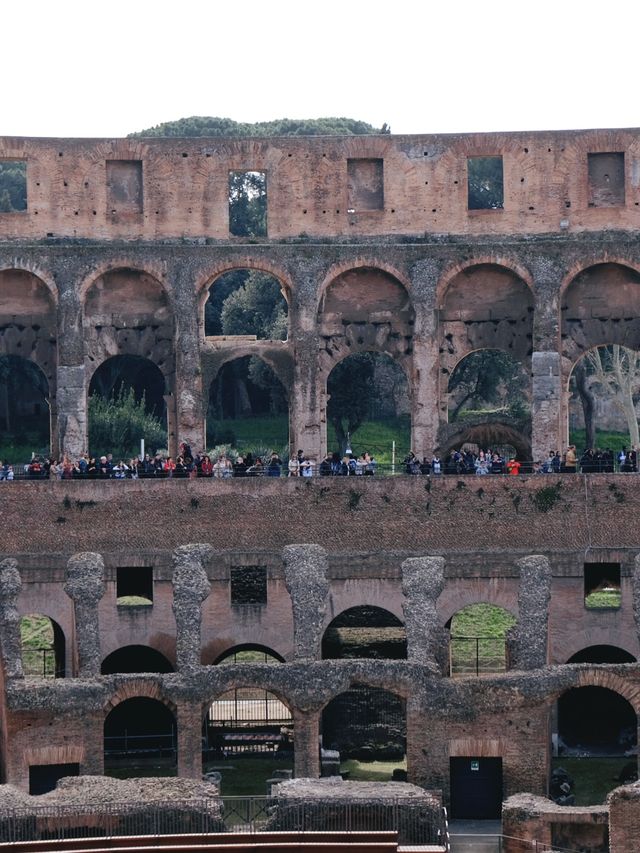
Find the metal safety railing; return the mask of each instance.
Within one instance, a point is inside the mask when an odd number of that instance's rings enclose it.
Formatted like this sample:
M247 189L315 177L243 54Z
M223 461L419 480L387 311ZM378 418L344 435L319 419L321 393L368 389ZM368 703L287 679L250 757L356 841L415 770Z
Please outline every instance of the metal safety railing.
M504 673L508 667L507 645L504 637L459 637L451 636L449 648L450 664L450 673L452 677L459 676Z
M362 832L393 831L398 833L399 843L405 845L439 845L447 851L446 817L442 809L430 803L413 799L393 798L372 802L330 802L311 799L292 800L264 797L222 798L214 795L207 799L148 803L111 803L99 802L80 805L38 805L22 809L4 809L0 817L0 842L20 842L34 840L79 838L108 838L126 835L169 835L197 833L323 832Z

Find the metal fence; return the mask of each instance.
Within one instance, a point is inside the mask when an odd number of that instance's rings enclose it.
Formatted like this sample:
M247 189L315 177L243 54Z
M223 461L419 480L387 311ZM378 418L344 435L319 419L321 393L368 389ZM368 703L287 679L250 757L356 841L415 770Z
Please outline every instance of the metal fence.
M43 647L33 648L23 647L22 652L22 659L24 675L27 677L54 678L60 677L63 673L58 670L56 664L56 653L54 648L50 647Z
M24 809L3 810L0 820L0 842L77 838L108 838L125 835L162 835L238 832L246 833L323 831L328 832L397 831L402 844L440 844L446 848L447 838L446 819L444 811L427 802L399 798L370 803L364 802L338 803L313 800L279 800L275 797L223 798L214 797L204 800L155 802L151 804L115 803L101 803L78 805L45 805Z
M451 677L469 675L493 674L505 672L508 666L506 642L505 638L487 637L452 637L450 639L450 673Z
M485 853L581 853L579 849L562 847L557 845L535 840L524 839L498 834L468 834L451 834L450 853L461 853L472 850Z

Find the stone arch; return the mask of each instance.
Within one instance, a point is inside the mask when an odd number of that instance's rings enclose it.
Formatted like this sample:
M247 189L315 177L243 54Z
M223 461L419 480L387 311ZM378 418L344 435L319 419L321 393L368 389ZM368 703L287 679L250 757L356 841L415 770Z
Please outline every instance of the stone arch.
M506 671L509 667L509 635L518 621L511 611L498 605L480 601L459 608L452 615L446 624L450 635L449 652L450 676L492 674ZM467 610L467 617L461 624L455 625L456 617L462 617Z
M566 747L578 747L582 756L601 755L604 746L609 754L626 755L626 749L637 746L638 722L638 710L629 697L607 683L591 684L580 683L580 671L576 687L568 687L557 697L557 723L560 742Z
M101 666L101 675L108 675L120 673L167 673L174 672L175 668L164 654L152 647L137 644L117 648L103 658Z
M274 662L285 663L285 658L272 648L256 643L244 643L229 647L219 654L213 662L213 665L218 665L228 661L235 664L237 661L228 660L237 653L246 652L256 652L262 654L266 657L274 660L265 660L266 663Z
M563 282L560 301L562 354L567 378L578 358L588 350L600 345L619 344L635 350L640 349L640 267L634 264L605 260L584 267Z
M107 701L103 706L103 710L105 717L116 707L123 702L130 699L139 698L144 698L156 700L166 706L172 713L175 717L177 713L177 708L174 702L165 695L161 682L158 680L153 680L149 678L141 678L137 679L131 679L118 685L115 693L111 695Z
M451 585L443 592L438 601L438 609L440 616L440 622L443 627L448 626L455 615L469 606L481 604L487 604L508 612L517 622L518 616L518 589L516 581L512 592L502 586L492 583L486 584L480 589L466 589Z
M320 371L324 380L333 367L347 356L359 352L381 352L410 364L412 355L415 314L409 289L405 281L380 266L355 266L351 264L332 278L324 288L318 307L318 330L320 337ZM405 372L410 373L407 365Z
M619 646L601 644L603 645L592 645L584 647L568 657L564 662L568 664L577 663L613 663L617 664L622 663L633 663L637 662L637 658L625 649Z
M154 756L154 760L162 760L173 768L177 765L178 731L176 711L161 698L147 696L138 694L123 699L109 708L105 714L103 726L103 744L105 763L117 764L123 758L129 761L143 752Z
M398 281L410 297L412 292L412 283L410 277L404 272L380 257L369 257L361 256L352 259L334 264L326 272L319 286L316 303L316 313L321 313L321 305L328 289L336 279L351 271L360 269L369 270L378 270L383 273Z
M224 443L238 444L235 440L231 441L224 421L242 420L257 415L272 418L281 438L271 449L278 452L288 444L290 408L290 395L292 384L292 377L288 370L292 367L291 357L287 353L283 359L264 349L259 351L252 351L238 358L235 353L221 352L215 360L210 361L204 371L203 380L207 404L207 442L209 446ZM251 378L252 358L267 366L269 372L262 377ZM239 449L247 450L265 443L260 435ZM261 379L266 379L266 383L261 383Z
M452 449L458 449L465 444L476 444L481 449L506 445L511 445L515 450L519 461L529 463L533 459L530 435L523 432L515 422L509 422L507 418L502 417L494 419L483 419L479 422L474 419L470 419L442 426L439 431L439 440L438 449L443 460Z
M232 261L222 260L199 276L195 286L198 297L198 315L201 319L202 326L204 330L204 324L202 320L205 305L211 288L215 286L215 282L224 275L230 272L246 270L266 273L279 281L284 297L290 309L294 290L293 281L288 271L281 265L267 258L258 258L249 254L234 257Z
M479 255L462 262L457 262L447 266L440 276L436 286L436 304L438 311L443 308L448 289L456 278L467 270L482 266L499 267L510 272L524 282L531 292L532 298L535 294L535 288L532 274L523 264L506 256L493 254Z
M334 695L322 708L321 719L322 742L325 749L338 750L341 760L349 758L361 761L389 761L389 779L396 766L406 757L407 717L407 698L395 687L372 685L368 678L355 680L345 689Z
M389 610L378 606L364 604L349 607L336 615L326 627L322 635L321 654L322 659L347 657L403 659L407 658L407 649L406 632L402 620Z
M96 265L82 278L78 286L78 295L80 303L84 306L86 302L88 291L105 276L120 271L128 271L153 278L166 294L167 301L172 303L173 295L170 287L165 280L165 274L164 263L146 259L143 266L136 257L124 255Z
M55 424L53 418L56 408L55 390L56 386L56 379L55 375L47 375L36 359L29 359L19 355L2 353L0 344L0 358L4 362L0 380L0 432L5 438L9 435L20 436L15 443L29 443L31 451L40 452L46 446L50 451L54 444ZM50 374L52 365L47 364Z
M45 613L27 613L21 615L20 626L23 669L25 676L64 678L66 674L66 664L67 644L64 630L57 620Z
M508 266L492 263L474 263L461 268L444 279L438 303L440 366L442 376L447 380L460 360L475 350L486 349L499 349L509 353L517 360L525 364L532 353L534 298L529 274L523 275ZM441 398L440 403L441 412L445 410Z
M582 631L571 632L571 636L563 637L562 647L558 648L554 643L552 647L553 658L556 663L564 663L582 650L593 647L602 646L616 648L633 657L637 657L637 650L629 640L626 632L618 630L613 631L605 627L597 627Z

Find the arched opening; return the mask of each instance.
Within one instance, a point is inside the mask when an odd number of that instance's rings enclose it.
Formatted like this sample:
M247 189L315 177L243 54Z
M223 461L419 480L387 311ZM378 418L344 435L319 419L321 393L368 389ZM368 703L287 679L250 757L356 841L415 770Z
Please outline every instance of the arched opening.
M101 674L106 675L118 673L168 673L173 672L174 668L166 657L160 652L152 648L141 645L130 645L116 650L108 655L101 663Z
M389 465L395 459L403 459L410 450L411 422L411 409L407 379L403 368L388 355L378 352L360 352L346 357L333 367L327 378L327 448L341 459L346 455L357 459L368 453L378 464ZM362 465L363 474L367 472L367 467Z
M177 768L177 727L174 715L168 707L159 701L144 697L137 697L122 701L112 709L104 721L104 752L105 774L123 777L166 775L175 775Z
M51 447L51 421L49 381L38 365L24 357L8 354L0 355L0 476L3 476L2 463L30 462L33 454L39 457L45 457L49 455Z
M401 620L385 609L367 605L349 608L335 617L325 631L322 640L322 659L359 658L406 659L407 653L406 631Z
M229 336L240 336L244 339L283 341L287 339L288 319L288 305L281 282L274 275L254 269L236 269L219 276L210 287L204 309L204 328L206 337Z
M25 677L46 678L65 678L65 635L60 625L49 617L41 614L29 614L21 617L20 626L23 672Z
M602 664L633 663L637 660L634 656L622 648L610 645L593 645L580 650L573 655L568 659L567 663L585 663Z
M203 768L207 774L219 774L222 792L225 796L264 795L268 793L268 780L275 778L292 778L294 756L293 717L290 708L279 696L265 689L256 687L238 687L227 691L216 698L208 707L203 723Z
M571 689L562 694L557 701L557 735L554 739L554 752L557 756L552 763L551 793L557 801L566 802L565 797L579 805L590 805L604 802L608 792L630 778L637 778L637 716L633 706L622 696L609 688L588 686Z
M167 447L167 411L165 399L166 389L165 378L158 366L148 359L139 356L119 355L107 359L94 372L89 387L88 413L89 417L89 446L93 454L113 454L114 462L122 459L126 462L139 453L141 439L145 440L147 451L152 453Z
M450 375L448 383L448 422L494 416L505 416L516 422L530 420L530 376L523 364L507 351L496 349L481 349L470 353L459 361Z
M215 665L226 663L283 663L285 659L272 649L258 644L240 644L224 651L214 662Z
M401 780L406 777L406 703L403 698L387 690L362 684L356 684L329 702L322 714L322 751L330 750L330 754L322 756L333 769L331 775L340 774L354 780L386 781L393 778Z
M450 673L451 677L472 676L505 672L509 666L507 633L516 623L516 618L506 609L489 603L479 602L468 605L454 614L447 624L450 630Z
M224 363L209 388L207 423L207 447L223 450L235 460L239 454L243 459L249 452L254 461L259 457L264 463L273 452L283 457L288 451L288 397L286 389L270 365L257 356L245 356Z
M640 445L637 404L640 393L640 351L618 344L607 344L590 349L576 361L571 372L569 382L569 441L578 448L581 470L586 473L618 470L633 472L638 470L637 452Z

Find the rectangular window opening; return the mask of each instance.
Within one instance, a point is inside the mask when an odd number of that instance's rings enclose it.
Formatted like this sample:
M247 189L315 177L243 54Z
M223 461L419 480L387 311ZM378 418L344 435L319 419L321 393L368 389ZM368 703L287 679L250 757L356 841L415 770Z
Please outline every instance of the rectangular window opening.
M589 207L605 207L620 206L625 204L625 170L624 153L588 153Z
M621 605L621 570L620 563L584 563L584 585L585 607L589 609L619 609Z
M107 213L143 213L143 180L142 161L136 160L106 160L107 199Z
M254 238L267 236L267 179L266 172L256 171L229 171L229 231L232 236L247 237Z
M256 606L267 605L267 572L265 566L253 565L245 566L232 566L230 572L230 589L232 606Z
M23 160L0 160L0 213L18 213L27 211L27 163Z
M489 210L504 209L503 156L483 156L467 158L468 210Z
M118 567L116 577L116 600L117 606L151 606L153 602L153 568L149 566L145 567Z
M348 212L355 213L366 211L384 210L384 182L383 159L370 159L360 158L347 160L348 196Z

